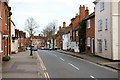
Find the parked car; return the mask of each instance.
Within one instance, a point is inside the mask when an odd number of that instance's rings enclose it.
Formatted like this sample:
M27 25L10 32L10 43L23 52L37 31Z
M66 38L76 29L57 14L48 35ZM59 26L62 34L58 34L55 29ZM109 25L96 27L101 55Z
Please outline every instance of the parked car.
M26 50L30 50L30 47L26 47Z
M49 48L45 47L41 47L41 50L49 50Z
M49 50L56 50L59 48L55 46L54 49L53 48L49 48Z
M37 51L37 48L33 47L32 50L33 51Z

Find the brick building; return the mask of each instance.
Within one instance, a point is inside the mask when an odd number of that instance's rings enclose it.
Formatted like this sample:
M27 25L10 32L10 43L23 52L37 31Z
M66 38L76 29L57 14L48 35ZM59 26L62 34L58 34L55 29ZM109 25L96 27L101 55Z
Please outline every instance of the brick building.
M80 52L79 46L80 48L79 44L79 40L80 36L78 35L79 31L79 24L88 14L89 16L89 12L88 7L85 7L85 5L81 6L80 4L79 11L79 16L77 13L74 19L73 17L71 20L71 22L69 26L71 27L70 32L71 46L71 50L72 48L74 52ZM86 50L81 50L84 51Z
M2 21L1 10L2 12L1 8L1 4L2 4L0 0L0 62L2 62L1 58L2 60L2 54L1 56L2 52Z
M33 36L32 39L32 45L35 47L40 49L40 48L45 46L44 36L43 38L40 34L37 36Z
M26 33L22 31L20 31L17 29L15 29L15 37L19 38L18 39L18 51L24 51L26 46Z
M1 7L0 5L1 9L1 13L2 23L2 48L4 55L5 56L10 54L11 52L11 43L10 45L11 41L11 17L12 13L9 11L11 11L11 7L8 6L8 0L4 0L6 1L1 1Z
M62 34L64 31L66 27L66 22L63 22L63 26L61 26L63 27L59 26L59 29L56 35L56 46L61 49L62 49Z
M92 13L85 18L86 24L86 53L94 53L95 51L95 40L94 42L95 38L95 12Z

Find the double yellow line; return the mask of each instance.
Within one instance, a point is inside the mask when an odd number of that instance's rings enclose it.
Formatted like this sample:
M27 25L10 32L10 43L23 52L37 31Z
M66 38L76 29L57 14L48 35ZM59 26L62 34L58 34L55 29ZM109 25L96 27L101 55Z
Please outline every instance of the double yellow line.
M36 51L37 58L39 62L41 69L42 67L43 73L45 75L41 76L47 80L50 80L50 77L47 71L46 72L46 68L41 58Z

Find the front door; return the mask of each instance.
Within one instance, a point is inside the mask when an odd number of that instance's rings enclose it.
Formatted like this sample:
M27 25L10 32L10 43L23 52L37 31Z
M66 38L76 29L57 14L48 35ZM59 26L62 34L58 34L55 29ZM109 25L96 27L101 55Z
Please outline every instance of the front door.
M96 52L95 51L95 43L93 42L95 42L93 37L92 40L92 53Z

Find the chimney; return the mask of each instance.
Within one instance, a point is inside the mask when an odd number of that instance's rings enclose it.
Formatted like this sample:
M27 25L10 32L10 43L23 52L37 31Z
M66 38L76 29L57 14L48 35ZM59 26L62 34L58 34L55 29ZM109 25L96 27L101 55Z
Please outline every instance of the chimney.
M79 12L80 18L80 22L85 16L85 5L81 6L80 4Z
M38 36L40 37L40 33Z
M78 13L76 13L75 17L79 16L78 15Z
M63 28L67 27L66 26L66 22L63 22Z
M85 12L85 17L89 15L89 11L87 6Z
M61 30L61 26L59 26L59 32Z

